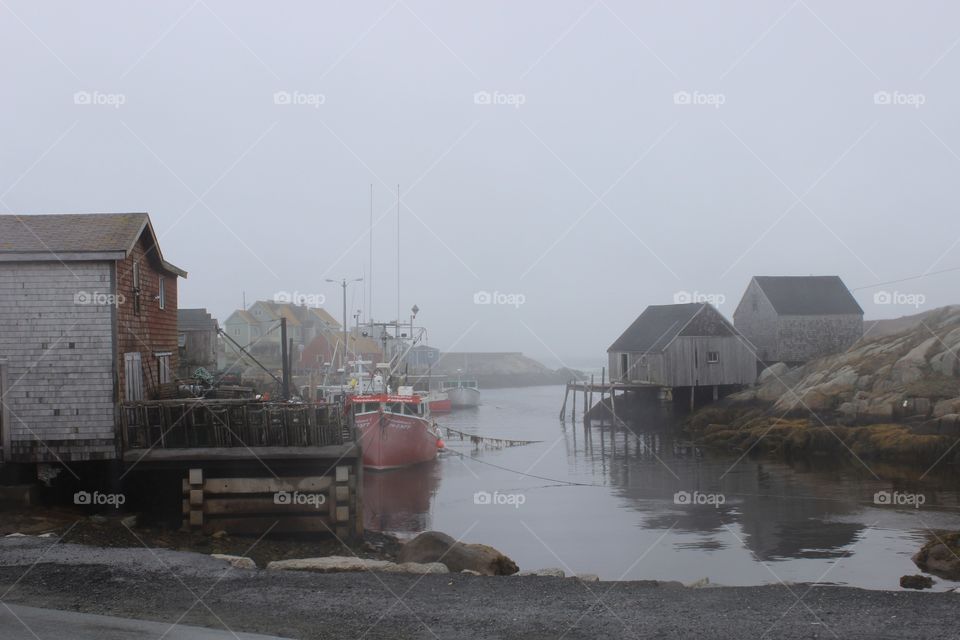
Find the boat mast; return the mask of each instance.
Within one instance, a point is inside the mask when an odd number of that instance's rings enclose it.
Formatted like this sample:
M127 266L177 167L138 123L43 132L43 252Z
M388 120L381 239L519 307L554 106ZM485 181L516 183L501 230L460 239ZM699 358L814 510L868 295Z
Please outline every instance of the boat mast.
M368 297L367 320L368 323L372 322L373 283L373 193L373 182L370 185L370 200L369 223L369 265L368 280L367 284L368 288Z

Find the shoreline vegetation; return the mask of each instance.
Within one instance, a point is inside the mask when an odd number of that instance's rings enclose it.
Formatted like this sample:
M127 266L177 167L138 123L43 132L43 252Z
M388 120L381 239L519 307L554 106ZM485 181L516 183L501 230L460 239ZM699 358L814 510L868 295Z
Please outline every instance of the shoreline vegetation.
M757 385L690 414L684 425L688 435L705 445L742 452L784 456L832 456L924 468L947 468L960 462L960 369L960 307L953 306L888 322L896 330L886 331L882 320L871 324L864 338L844 353L821 358L792 369L780 363L762 372Z

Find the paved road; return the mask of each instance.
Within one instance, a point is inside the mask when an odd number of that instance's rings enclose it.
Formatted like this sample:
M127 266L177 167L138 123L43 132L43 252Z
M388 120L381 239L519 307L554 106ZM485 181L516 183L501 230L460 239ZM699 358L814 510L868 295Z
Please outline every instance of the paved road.
M3 604L0 608L0 636L5 640L106 640L204 640L280 640L275 636L269 636L222 631L192 626L175 625L107 616Z
M643 638L852 638L875 639L958 638L956 618L960 594L881 591L804 585L693 589L651 581L583 583L574 579L538 577L483 577L458 574L417 576L393 574L319 574L236 569L202 554L146 549L100 549L31 538L0 539L0 602L149 620L168 626L176 620L198 626L305 639L326 638L378 639L517 638L528 640ZM0 638L5 640L8 623L0 627Z

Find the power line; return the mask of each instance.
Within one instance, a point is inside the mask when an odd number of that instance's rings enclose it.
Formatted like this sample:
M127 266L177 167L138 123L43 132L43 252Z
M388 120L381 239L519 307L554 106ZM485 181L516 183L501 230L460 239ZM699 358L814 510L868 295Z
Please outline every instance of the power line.
M904 282L955 271L960 271L960 266L921 274L900 279L877 283L858 287L851 289L851 291L856 291L866 289L875 288L875 287Z

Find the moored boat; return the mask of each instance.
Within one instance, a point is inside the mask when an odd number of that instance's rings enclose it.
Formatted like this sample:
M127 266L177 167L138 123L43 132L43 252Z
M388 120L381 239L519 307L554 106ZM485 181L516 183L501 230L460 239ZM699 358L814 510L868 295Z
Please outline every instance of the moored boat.
M447 394L452 408L475 407L479 405L480 401L480 392L478 384L475 380L467 380L459 379L456 381L444 382L441 389Z
M420 396L401 394L352 395L347 402L353 416L361 445L364 466L372 469L383 470L408 466L435 459L442 442L439 435L429 421L429 407Z
M440 413L447 413L451 411L452 407L451 401L447 392L436 390L431 390L426 394L425 398L431 414Z

